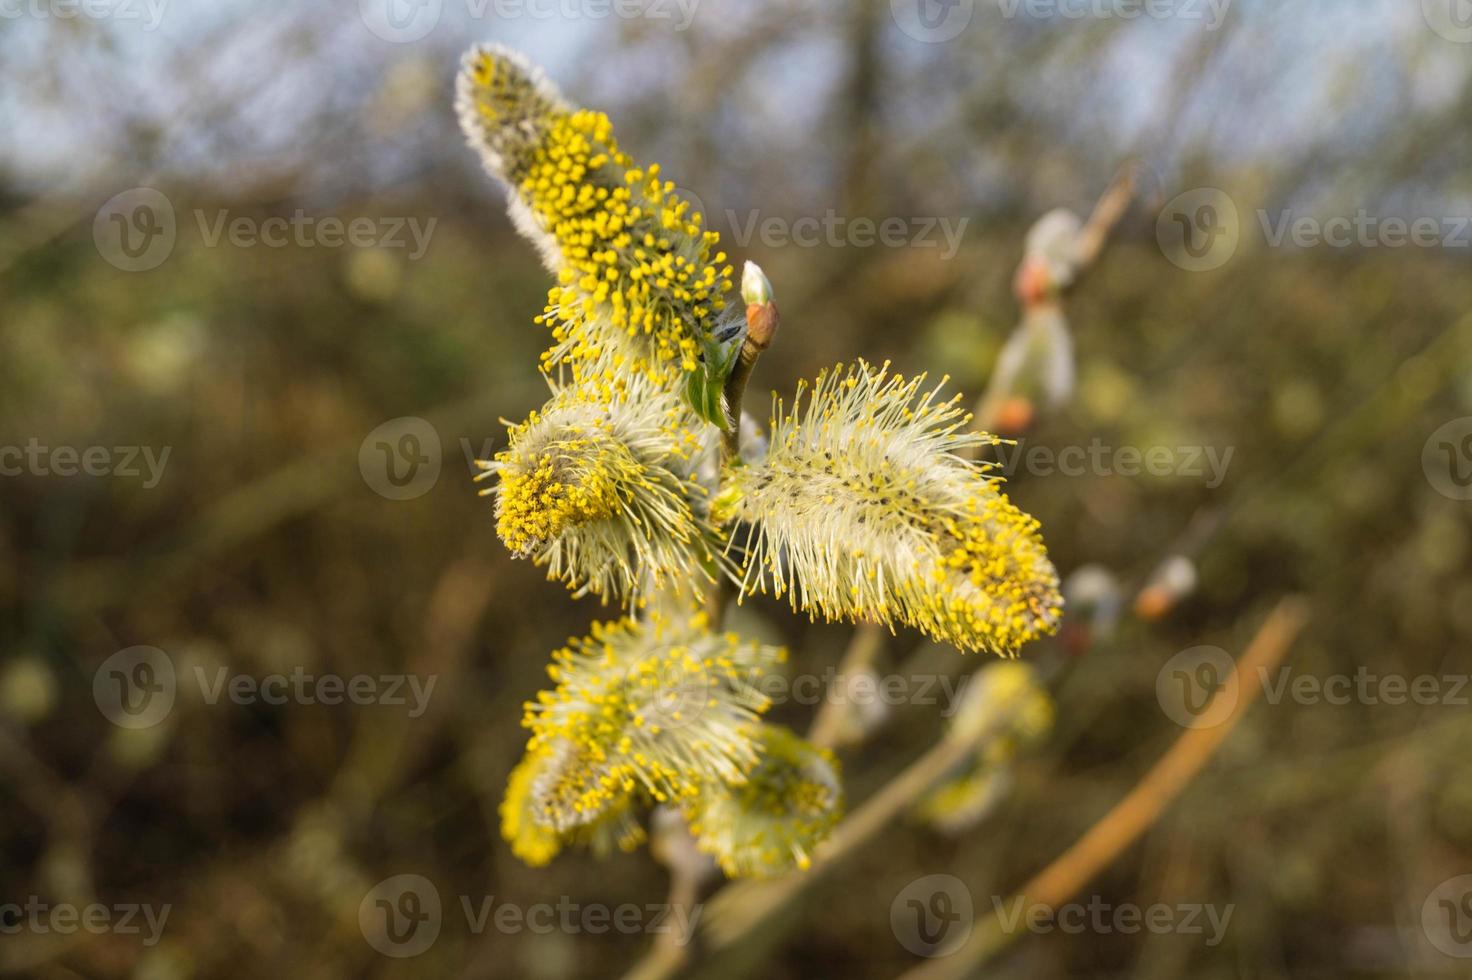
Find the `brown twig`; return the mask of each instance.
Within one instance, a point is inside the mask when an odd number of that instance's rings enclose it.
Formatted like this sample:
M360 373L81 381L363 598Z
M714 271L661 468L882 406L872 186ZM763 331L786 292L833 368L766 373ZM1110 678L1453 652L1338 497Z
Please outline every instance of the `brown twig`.
M1135 196L1142 166L1140 161L1131 159L1122 165L1108 187L1098 200L1088 220L1079 233L1075 254L1079 276L1096 261L1108 237L1121 219Z
M745 390L758 358L770 345L775 336L780 320L776 305L769 300L758 303L749 303L746 310L747 332L733 368L724 385L724 399L727 421L723 436L723 456L728 461L737 459L739 454L740 423Z
M978 746L994 733L983 725L978 730L943 738L840 823L829 838L816 849L810 869L771 879L748 879L726 885L708 901L701 937L703 953L717 954L730 949L761 926L775 920L798 897L859 848L870 841L918 798L973 754ZM655 948L634 966L624 980L663 980L678 973L689 959L687 949Z
M871 665L883 649L886 630L876 623L866 622L858 625L840 663L837 680L840 684ZM840 742L849 700L845 697L834 697L831 696L823 701L809 730L808 741L821 748L833 748Z
M1235 666L1239 699L1223 723L1212 727L1188 728L1131 792L1093 826L1078 841L1017 891L1025 906L1056 908L1076 893L1146 831L1204 768L1247 711L1260 687L1249 681L1280 662L1309 618L1304 600L1291 596L1278 603ZM976 970L1014 938L995 915L973 931L967 941L954 955L931 961L904 974L902 980L960 980Z

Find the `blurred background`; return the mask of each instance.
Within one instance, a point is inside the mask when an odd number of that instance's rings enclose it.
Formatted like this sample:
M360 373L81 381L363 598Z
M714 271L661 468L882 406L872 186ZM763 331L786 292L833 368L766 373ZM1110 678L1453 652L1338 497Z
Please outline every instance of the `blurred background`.
M602 860L574 849L538 871L524 867L500 840L497 804L524 742L520 706L544 685L548 652L616 611L581 601L504 551L469 462L504 445L504 425L542 402L540 312L549 280L456 127L451 92L459 54L476 39L510 43L543 65L573 101L607 111L634 159L655 162L702 208L733 259L760 261L774 284L784 323L747 396L753 414L824 365L862 355L981 394L1021 313L1012 283L1032 223L1058 206L1085 216L1129 160L1138 179L1109 243L1065 299L1078 376L1056 405L1027 405L1015 434L1044 454L1007 468L1011 497L1039 519L1060 571L1089 570L1063 636L1023 652L1047 668L1058 720L982 820L958 834L902 819L801 896L792 913L698 975L893 976L922 961L891 925L891 903L916 878L942 872L963 880L981 916L1080 836L1182 735L1156 680L1173 656L1206 645L1237 656L1281 596L1305 595L1312 619L1286 660L1294 679L1370 678L1339 699L1287 693L1260 701L1176 804L1079 896L1114 908L1193 905L1232 910L1223 934L1095 928L1019 935L985 972L998 977L1390 977L1468 975L1472 914L1472 722L1469 703L1472 355L1472 12L1462 0L1159 0L763 0L419 0L271 4L236 0L15 0L0 13L0 724L0 904L104 909L92 928L64 929L47 913L0 918L0 971L30 977L423 976L618 976L650 947L644 933L475 928L466 906L661 903L668 877L646 850ZM411 959L378 951L359 918L378 883L406 873L432 881L444 909L437 939ZM840 752L851 806L861 803L932 743L942 723L937 707L906 703L889 709L880 736ZM806 623L775 601L751 601L732 625L788 644L795 674L836 666L854 630ZM964 675L983 663L902 634L886 638L875 669ZM282 694L269 677L364 679L359 698ZM1062 451L1098 445L1097 462L1067 468ZM789 703L775 716L802 729L814 710ZM1126 453L1165 449L1160 467L1129 466ZM1424 675L1427 697L1390 693Z

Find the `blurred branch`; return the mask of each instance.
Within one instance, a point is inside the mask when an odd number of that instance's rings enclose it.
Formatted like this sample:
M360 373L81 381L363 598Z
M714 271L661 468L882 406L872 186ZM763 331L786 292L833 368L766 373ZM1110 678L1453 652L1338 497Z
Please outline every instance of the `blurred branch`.
M870 667L883 649L887 629L875 623L867 622L857 626L838 668L838 683L845 683L856 674ZM808 734L808 741L821 748L833 748L839 742L845 720L845 714L851 707L849 697L834 698L830 695L820 706Z
M1024 905L1055 908L1064 903L1144 833L1195 778L1235 728L1257 696L1260 672L1272 670L1284 657L1309 618L1306 602L1297 596L1281 600L1259 630L1234 668L1239 699L1229 716L1220 725L1187 729L1130 793L1084 834L1075 844L1017 891ZM903 974L905 980L961 980L977 970L1014 938L994 913L953 956L931 961Z
M718 957L746 941L755 931L779 918L792 902L823 879L854 852L874 838L918 798L972 755L993 733L989 726L981 725L970 731L955 729L886 784L883 788L843 820L816 850L810 869L771 879L745 879L731 883L710 899L701 934L703 955ZM650 953L627 974L629 980L656 980L673 975L685 966L686 952L666 949Z
M1122 165L1105 191L1098 200L1088 220L1080 232L1075 253L1078 264L1078 276L1082 276L1096 261L1111 233L1122 218L1136 195L1143 164L1137 159L1130 159Z

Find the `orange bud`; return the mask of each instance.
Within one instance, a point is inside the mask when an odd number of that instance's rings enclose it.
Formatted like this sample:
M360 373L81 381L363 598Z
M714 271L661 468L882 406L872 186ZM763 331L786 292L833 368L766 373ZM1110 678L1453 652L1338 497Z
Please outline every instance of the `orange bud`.
M1047 263L1033 256L1027 256L1019 266L1014 277L1014 293L1022 304L1030 305L1046 299L1052 287L1052 282Z
M1163 617L1182 600L1195 590L1198 578L1194 563L1183 555L1173 555L1166 558L1154 572L1135 600L1134 611L1144 621L1155 621Z
M758 351L765 351L775 336L779 325L780 319L775 303L770 301L763 303L751 303L746 309L747 332L745 341Z
M1036 416L1035 406L1031 400L1022 396L1012 396L1005 399L997 409L995 418L990 423L998 435L1015 435L1025 431L1034 423Z
M1148 622L1158 621L1168 613L1174 604L1176 598L1168 588L1159 585L1145 587L1138 595L1134 604L1134 612L1141 619Z

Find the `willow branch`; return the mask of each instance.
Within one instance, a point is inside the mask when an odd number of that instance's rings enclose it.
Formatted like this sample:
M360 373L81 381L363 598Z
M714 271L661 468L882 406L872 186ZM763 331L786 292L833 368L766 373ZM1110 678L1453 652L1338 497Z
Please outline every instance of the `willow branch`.
M747 331L735 363L726 381L723 391L727 422L723 436L723 457L728 461L735 460L739 454L740 423L745 390L759 357L770 345L775 336L780 320L776 305L768 298L762 302L748 302L746 311Z
M780 916L796 898L819 881L846 858L876 836L918 798L971 756L992 731L984 726L977 731L943 738L835 827L833 834L816 849L810 869L771 879L747 879L728 884L709 899L700 938L702 955L719 955ZM632 968L624 980L665 980L688 966L689 950L656 947Z
M1129 160L1121 167L1104 193L1098 200L1088 220L1079 233L1075 255L1080 274L1091 266L1097 259L1111 233L1123 216L1136 193L1141 167L1139 160Z
M883 648L886 630L876 623L866 622L858 625L839 666L838 683L842 684L855 675L871 666ZM834 748L841 739L846 714L851 708L847 697L833 697L830 691L830 697L821 704L809 732L808 741L819 748Z
M1280 662L1308 619L1307 607L1301 598L1289 597L1278 603L1235 666L1239 698L1230 715L1218 726L1187 729L1130 793L1093 826L1077 842L1017 891L1025 905L1054 908L1066 902L1144 833L1203 769L1245 714L1261 686L1251 681ZM954 955L931 961L903 974L902 980L960 980L976 971L1014 938L995 914L972 933L967 941ZM997 907L1013 907L1013 901Z

